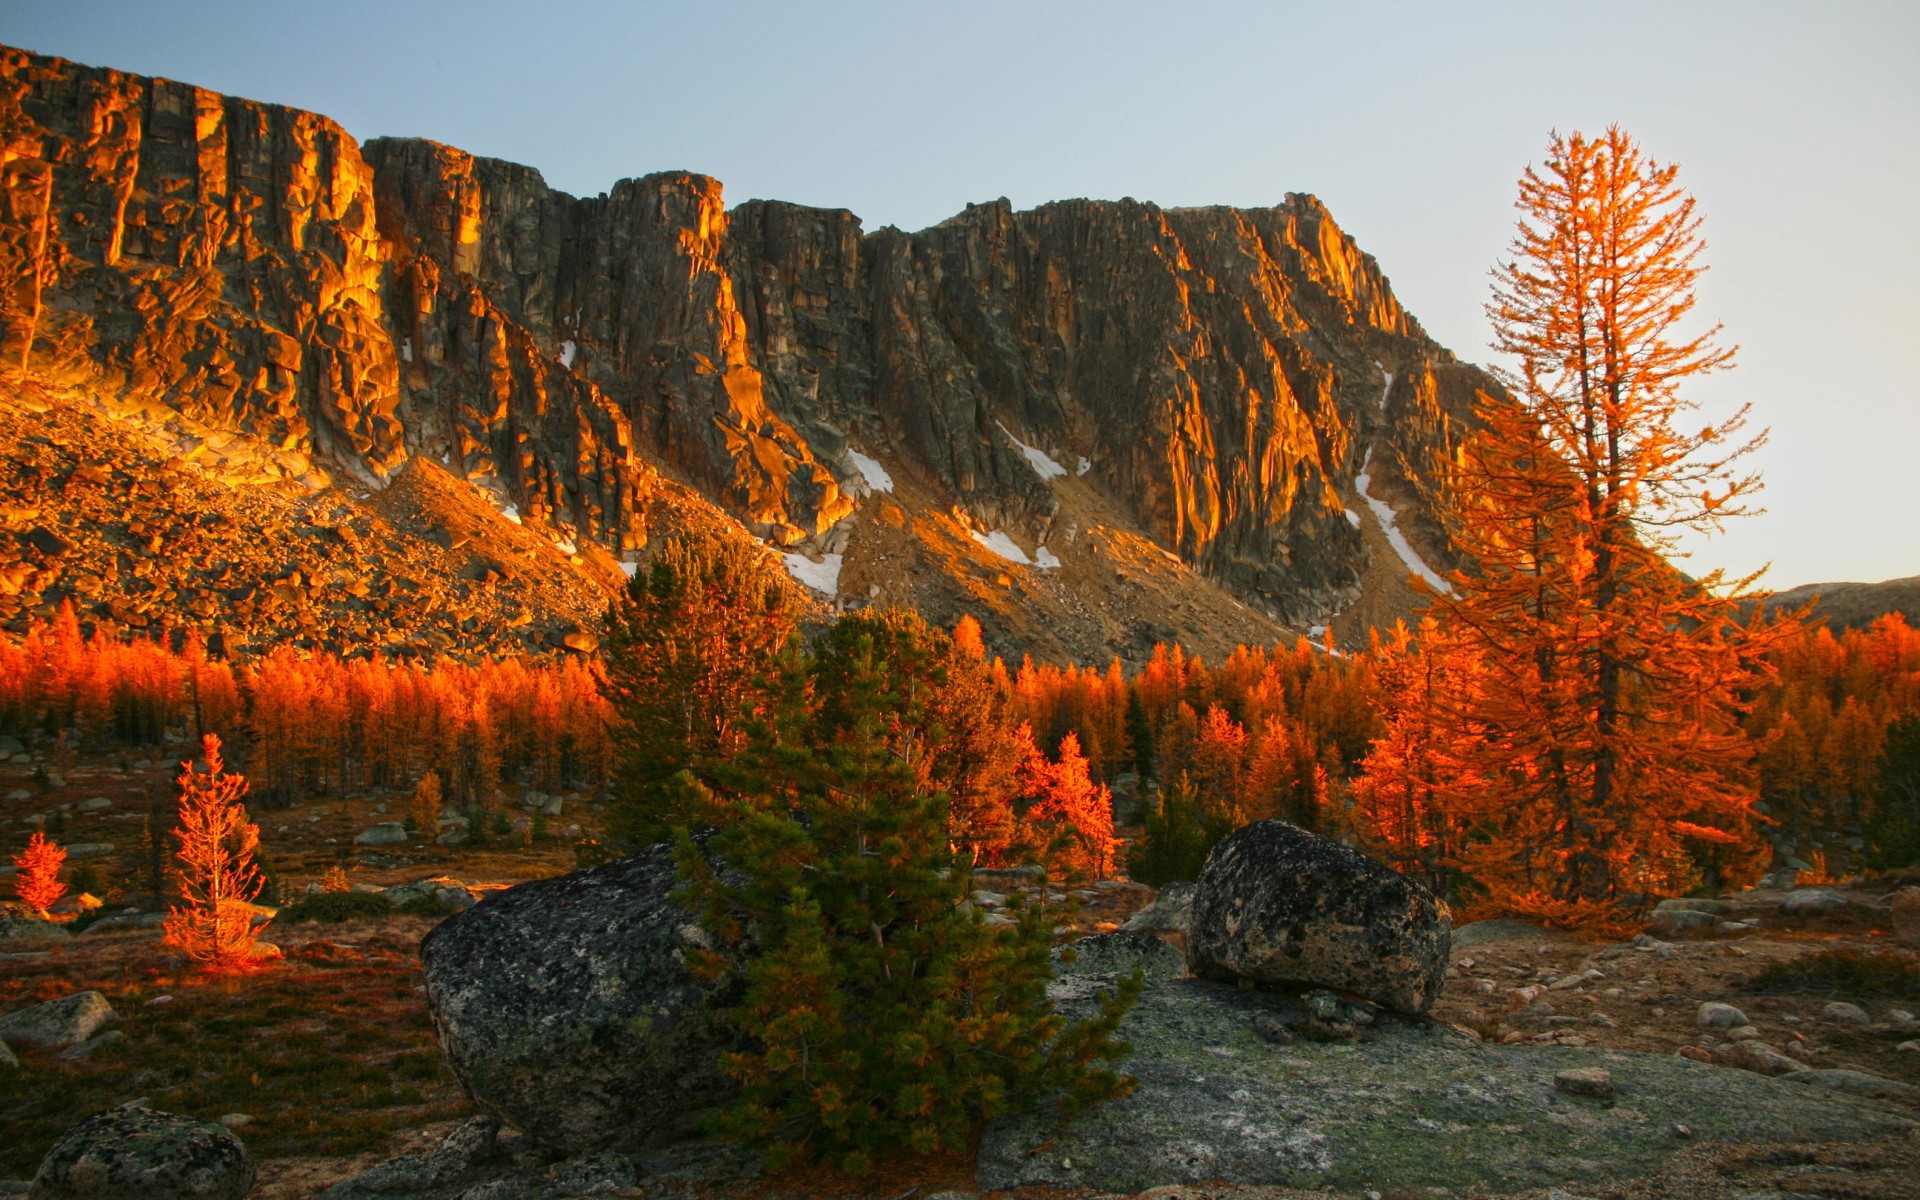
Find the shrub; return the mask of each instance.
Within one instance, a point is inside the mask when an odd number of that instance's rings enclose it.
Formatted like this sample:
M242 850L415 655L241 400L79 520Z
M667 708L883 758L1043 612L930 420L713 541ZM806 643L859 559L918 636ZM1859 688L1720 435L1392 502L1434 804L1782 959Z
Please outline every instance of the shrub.
M705 926L734 956L711 950L695 956L698 970L737 981L740 999L725 1015L747 1048L726 1056L725 1069L741 1086L737 1102L709 1120L711 1131L760 1144L776 1167L819 1154L850 1173L865 1172L883 1152L959 1151L985 1119L1057 1091L1071 1108L1130 1090L1109 1065L1125 1052L1112 1033L1141 986L1138 976L1106 999L1097 1017L1067 1028L1046 995L1053 909L1028 907L1014 925L996 930L963 904L973 885L947 834L945 795L923 788L910 764L920 686L912 685L938 637L916 619L863 615L843 619L809 655L788 655L766 689L781 720L752 722L723 800L686 775L687 806L712 811L724 821L709 847L738 873L718 874L683 829L680 861Z
M1213 846L1231 831L1226 822L1205 814L1187 775L1183 771L1170 785L1162 786L1154 812L1147 814L1140 839L1129 848L1127 861L1130 878L1158 887L1170 882L1196 880Z
M14 885L15 893L23 903L43 914L66 892L67 887L59 881L58 875L67 856L66 851L48 839L42 831L37 830L30 836L26 849L11 858L17 870Z
M289 924L312 923L335 924L353 920L386 919L396 911L395 906L379 894L350 892L324 892L307 896L294 904L280 910L278 920Z
M240 801L249 787L245 777L225 773L218 736L208 733L201 744L208 771L203 775L193 771L191 761L184 763L180 777L179 823L173 833L179 844L182 903L171 908L163 930L165 941L211 971L236 971L256 959L257 937L252 902L260 893L264 880L252 857L258 846L258 827L250 822Z
M442 792L440 776L435 772L427 771L418 782L411 799L408 818L418 830L432 837L437 833L439 818L442 806Z

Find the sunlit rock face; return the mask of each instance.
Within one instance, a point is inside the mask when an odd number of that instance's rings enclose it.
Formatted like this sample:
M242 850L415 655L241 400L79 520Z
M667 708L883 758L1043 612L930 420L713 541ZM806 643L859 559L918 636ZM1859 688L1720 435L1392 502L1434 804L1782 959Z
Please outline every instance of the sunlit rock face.
M1352 596L1369 555L1341 500L1369 447L1389 488L1448 455L1481 375L1432 342L1395 299L1384 276L1313 197L1295 194L1273 208L1164 210L1148 203L1071 200L1016 213L1005 200L976 206L926 231L864 230L853 213L754 200L727 211L717 181L682 172L621 181L603 196L576 198L548 188L537 171L416 139L380 139L361 146L325 117L6 49L0 52L0 143L6 189L0 220L0 357L134 404L262 437L299 464L383 482L412 454L431 455L533 519L559 522L618 551L641 545L658 467L704 491L762 536L782 544L824 541L856 507L855 445L901 469L919 506L1039 542L1071 523L1049 461L1179 558L1275 618L1316 621Z

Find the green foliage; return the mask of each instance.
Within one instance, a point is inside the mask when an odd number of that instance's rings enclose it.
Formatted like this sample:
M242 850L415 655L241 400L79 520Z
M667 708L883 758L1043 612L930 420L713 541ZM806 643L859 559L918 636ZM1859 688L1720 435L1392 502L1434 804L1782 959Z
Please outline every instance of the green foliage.
M1872 805L1865 830L1870 864L1881 869L1895 869L1920 863L1920 713L1906 715L1888 727L1878 765Z
M495 810L492 815L488 824L489 833L498 836L504 836L513 833L513 825L511 820L504 810Z
M411 898L393 910L397 914L433 919L437 920L446 917L450 913L431 895L418 895Z
M850 1172L866 1171L884 1153L961 1151L982 1120L1055 1092L1080 1105L1130 1088L1110 1067L1125 1051L1111 1036L1139 983L1110 998L1099 1017L1068 1028L1046 998L1053 912L1041 905L1021 911L1014 926L995 929L964 904L973 882L947 836L947 797L926 786L927 731L921 724L945 638L913 617L863 615L842 619L809 654L785 654L766 686L766 715L749 723L742 752L711 787L683 775L682 801L724 818L708 849L738 872L722 877L683 830L680 860L705 925L728 950L752 946L751 955L705 954L700 969L739 979L741 1000L725 1015L749 1048L727 1055L724 1068L741 1085L738 1101L711 1119L713 1132L761 1145L776 1166L819 1156Z
M1871 950L1833 949L1803 954L1790 960L1769 965L1746 983L1746 991L1757 993L1813 992L1855 996L1871 995L1920 1000L1920 955L1894 950Z
M354 892L326 892L304 896L295 903L279 910L277 920L283 924L317 923L332 924L365 919L385 919L393 915L395 907L379 894Z
M1195 880L1213 847L1232 830L1229 822L1205 812L1185 771L1161 788L1155 810L1146 816L1142 836L1129 848L1127 861L1130 878L1157 887L1169 882Z
M1142 703L1137 688L1128 688L1125 720L1127 738L1133 754L1133 767L1137 775L1145 777L1154 773L1154 743L1152 723Z
M740 750L743 742L742 714L758 710L757 686L797 626L803 602L795 586L763 548L743 537L689 531L666 540L609 611L603 655L624 754L609 816L611 837L631 847L661 840L694 815L683 807L690 797L680 778L688 770L699 780Z

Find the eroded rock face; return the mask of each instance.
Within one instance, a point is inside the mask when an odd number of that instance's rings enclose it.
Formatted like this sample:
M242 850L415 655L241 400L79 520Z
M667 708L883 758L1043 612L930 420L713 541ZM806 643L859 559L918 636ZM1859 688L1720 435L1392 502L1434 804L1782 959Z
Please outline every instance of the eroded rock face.
M722 1046L710 987L687 972L685 952L704 938L692 914L670 899L678 882L671 849L664 845L596 868L512 888L442 922L422 942L428 1005L441 1050L477 1106L548 1149L575 1154L602 1148L651 1146L689 1135L693 1118L727 1093L716 1063Z
M221 1124L142 1108L122 1108L93 1116L64 1134L49 1151L31 1184L30 1200L123 1200L132 1196L148 1200L238 1200L250 1190L256 1177L254 1166L241 1140Z
M1451 919L1447 907L1416 882L1347 847L1280 821L1264 821L1242 828L1214 847L1196 885L1188 947L1189 960L1196 973L1273 984L1316 985L1352 992L1404 1013L1425 1013L1440 992L1449 958Z
M0 130L6 187L0 236L0 358L176 420L183 440L250 435L282 475L314 481L339 470L383 482L410 456L428 456L539 521L626 551L642 544L662 464L778 543L827 540L856 506L855 442L926 489L929 508L1041 542L1055 533L1064 502L1040 452L1099 494L1077 520L1111 506L1184 561L1280 619L1319 620L1354 590L1369 556L1341 498L1371 448L1376 484L1393 490L1402 461L1421 473L1455 446L1474 391L1495 385L1432 342L1396 301L1384 275L1311 195L1291 195L1273 208L1167 210L1134 202L1067 201L1020 213L998 200L920 232L864 231L854 214L764 201L726 210L717 181L685 172L648 175L586 199L552 191L534 170L411 138L357 143L324 117L14 50L0 50ZM1441 549L1412 488L1403 525Z

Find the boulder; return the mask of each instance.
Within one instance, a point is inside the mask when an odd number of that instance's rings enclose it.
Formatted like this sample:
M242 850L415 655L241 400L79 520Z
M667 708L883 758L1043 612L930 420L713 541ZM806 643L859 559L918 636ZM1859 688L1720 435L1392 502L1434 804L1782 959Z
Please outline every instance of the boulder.
M403 822L380 822L359 833L355 839L356 844L364 846L380 846L405 844L409 837Z
M1764 1075L1775 1076L1800 1072L1808 1069L1807 1065L1784 1054L1768 1043L1755 1039L1732 1042L1714 1051L1714 1060L1720 1064Z
M1719 1002L1704 1002L1699 1006L1696 1016L1696 1026L1702 1029L1733 1028L1748 1025L1748 1019L1742 1011L1731 1005Z
M1720 922L1720 918L1710 912L1692 909L1675 908L1671 909L1657 908L1649 920L1648 928L1650 932L1669 937L1689 932L1712 929Z
M0 1018L0 1039L17 1046L24 1045L50 1049L63 1049L84 1042L103 1026L115 1018L114 1012L101 992L89 990L12 1012Z
M1821 1015L1823 1020L1836 1024L1863 1026L1872 1024L1872 1018L1865 1010L1854 1004L1842 1001L1832 1001L1823 1007Z
M440 1047L475 1105L545 1148L568 1153L658 1144L689 1135L694 1117L728 1093L716 1061L724 1045L712 987L687 971L687 948L706 943L693 915L670 897L679 882L671 848L661 844L634 856L568 875L509 888L440 923L421 943L428 1006Z
M1725 917L1731 914L1732 906L1728 901L1710 898L1674 897L1660 900L1654 910L1655 915L1668 912L1695 912L1708 914L1715 917Z
M255 1168L241 1140L220 1124L136 1107L111 1110L87 1119L61 1136L42 1161L28 1194L31 1200L120 1200L136 1196L144 1200L238 1200L249 1192L255 1180Z
M1450 953L1450 910L1421 885L1347 847L1277 820L1247 825L1221 842L1210 854L1195 889L1188 955L1195 973L1264 983L1322 986L1353 993L1404 1013L1425 1013L1441 990Z
M1789 893L1781 902L1780 909L1786 915L1802 917L1827 915L1846 909L1850 902L1837 892L1823 888L1802 888Z
M1892 930L1895 939L1908 946L1920 948L1920 887L1911 886L1901 888L1892 894L1889 901Z
M0 905L0 941L11 940L63 940L70 936L65 928L44 918L36 911L23 903L3 901Z

